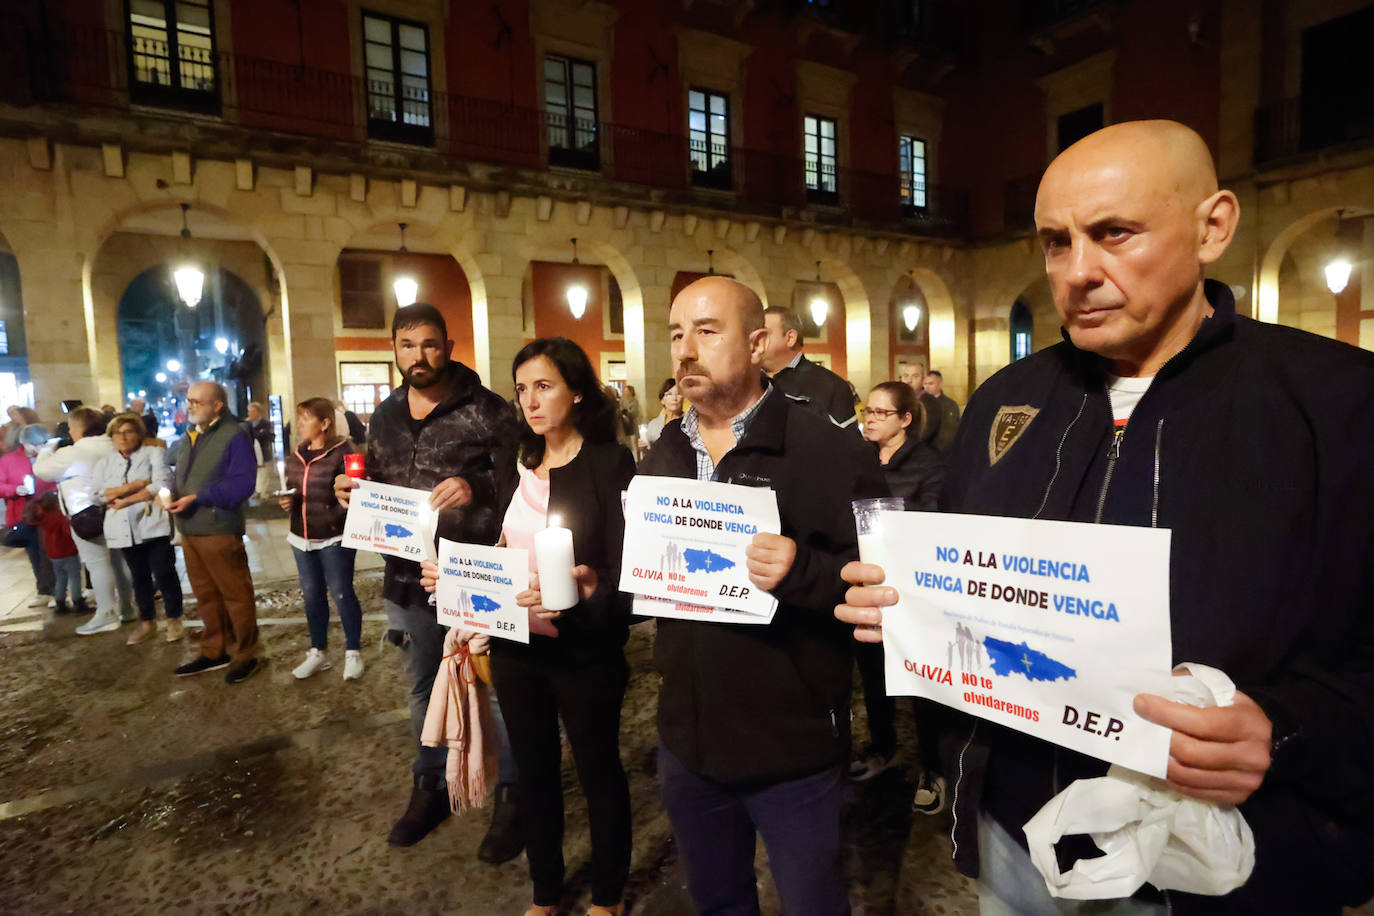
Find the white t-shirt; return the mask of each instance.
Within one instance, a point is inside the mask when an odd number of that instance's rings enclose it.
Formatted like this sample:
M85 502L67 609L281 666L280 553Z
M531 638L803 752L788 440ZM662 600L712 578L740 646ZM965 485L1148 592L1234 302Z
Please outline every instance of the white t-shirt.
M1120 428L1126 425L1133 411L1155 378L1151 377L1110 377L1108 383L1108 392L1115 426Z

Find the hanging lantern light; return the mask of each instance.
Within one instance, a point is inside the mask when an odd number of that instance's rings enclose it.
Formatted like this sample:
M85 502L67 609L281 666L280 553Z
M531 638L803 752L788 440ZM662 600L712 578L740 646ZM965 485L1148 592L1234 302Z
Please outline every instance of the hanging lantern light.
M1348 284L1352 271L1352 263L1344 258L1339 258L1327 264L1324 269L1326 285L1332 294L1339 294L1344 291Z
M580 320L585 312L588 295L587 289L579 283L573 283L566 290L566 298L570 312L575 320ZM580 263L577 254L577 240L575 236L571 240L573 248L573 257L572 264L576 265Z
M408 274L400 274L393 279L393 290L398 307L404 307L414 304L418 297L418 284L414 277ZM403 255L408 254L405 242L405 231L408 224L400 221L399 225L401 241L398 254Z
M819 294L811 300L809 307L814 324L819 328L824 326L828 313L828 302ZM816 284L821 284L820 267L821 261L817 260L816 265Z
M203 294L205 275L203 271L193 263L187 262L174 269L172 276L178 295L188 308L195 308L201 299ZM190 205L182 202L181 207L183 224L180 235L183 240L183 248L188 247L191 236L187 220Z
M920 311L919 307L913 304L908 304L902 310L902 314L903 322L908 332L914 332L920 317Z

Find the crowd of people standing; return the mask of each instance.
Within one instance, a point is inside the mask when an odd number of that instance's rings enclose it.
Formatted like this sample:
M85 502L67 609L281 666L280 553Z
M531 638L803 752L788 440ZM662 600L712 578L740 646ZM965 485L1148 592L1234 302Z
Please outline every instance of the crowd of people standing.
M861 411L849 383L805 356L800 321L733 279L708 275L678 292L667 319L674 375L657 390L662 412L641 427L638 404L608 395L582 349L564 337L531 340L511 364L516 410L449 355L454 344L439 310L421 303L396 310L391 335L404 383L379 405L361 442L327 399L301 402L280 505L287 512L312 644L297 679L326 669L329 600L345 629L345 680L362 676L353 552L340 541L356 479L347 459L360 450L368 479L428 492L437 538L527 548L555 513L572 532L576 568L540 571L531 549L527 644L446 630L431 603L439 566L387 556L382 590L390 641L403 649L415 748L409 805L387 837L397 847L418 844L451 814L449 745L421 740L446 644L490 661L490 732L501 746L492 822L477 857L497 863L527 852L532 916L556 913L566 877L560 732L566 734L590 817L592 916L622 912L633 826L618 738L633 597L617 589L626 525L620 496L636 474L767 487L776 495L781 532L756 534L746 553L749 579L779 602L767 627L657 619L658 779L696 907L704 914L759 912L754 846L760 836L786 913L848 914L840 830L847 780L870 780L896 760L895 705L883 685L882 613L898 599L880 567L860 562L851 501L885 496L906 509L1172 527L1173 637L1178 654L1229 670L1239 688L1234 705L1201 710L1154 696L1135 697L1136 714L1173 731L1168 785L1183 796L1241 806L1260 852L1251 880L1223 899L1142 889L1129 899L1096 901L1087 912L1333 912L1374 892L1374 794L1366 735L1374 732L1368 518L1374 504L1364 440L1374 428L1374 362L1350 348L1237 318L1229 290L1200 276L1224 251L1240 216L1234 195L1219 189L1204 143L1180 124L1118 124L1076 143L1049 167L1037 201L1037 224L1066 340L993 376L961 414L937 371L915 364L870 390ZM131 645L155 634L153 591L161 590L169 640L182 636L171 536L178 533L205 632L182 677L226 667L232 684L260 669L252 583L243 549L243 505L260 486L261 440L228 412L224 389L202 381L188 392L189 432L168 452L133 411L110 418L86 407L69 414L71 444L59 446L26 415L0 465L0 491L38 536L28 549L40 593L48 567L71 601L72 549L90 575L97 608L78 633L101 633L138 614ZM912 807L929 815L953 805L956 865L977 879L983 912L1080 912L1050 897L1027 852L1019 828L1069 780L1104 774L1106 764L1011 729L926 703L915 704L920 774ZM863 681L870 744L854 752L849 711L855 663ZM539 578L572 574L573 606L546 609ZM1319 393L1310 382L1318 364L1342 383ZM1265 486L1282 524L1269 524L1256 496ZM1283 458L1281 486L1264 461Z

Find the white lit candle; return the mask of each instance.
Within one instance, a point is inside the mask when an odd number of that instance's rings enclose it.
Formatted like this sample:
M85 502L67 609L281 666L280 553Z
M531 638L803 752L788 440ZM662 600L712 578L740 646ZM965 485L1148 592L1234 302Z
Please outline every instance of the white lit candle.
M173 498L170 489L166 487L159 488L157 496L162 507L166 510L170 510L173 502Z
M425 559L432 561L437 561L436 537L438 512L426 502L420 509L419 515L420 535L424 543Z
M578 604L578 592L573 570L575 563L571 531L559 525L560 518L551 514L548 518L548 527L536 533L534 539L536 564L541 592L541 605L548 610L566 610Z
M23 479L23 486L30 494L34 494L35 483L35 479L33 475L25 475Z

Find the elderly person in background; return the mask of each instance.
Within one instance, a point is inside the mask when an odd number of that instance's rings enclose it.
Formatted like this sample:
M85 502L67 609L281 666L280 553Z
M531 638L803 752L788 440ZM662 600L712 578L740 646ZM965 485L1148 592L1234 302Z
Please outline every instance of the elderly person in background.
M171 643L182 638L182 594L171 540L171 519L155 496L159 490L170 487L170 474L165 463L165 449L149 443L141 418L132 411L117 415L109 425L109 435L115 446L115 452L102 459L93 471L95 486L106 502L104 529L106 546L127 564L141 623L127 638L127 645L137 645L156 636L155 590L162 591L166 621L166 640Z
M275 459L274 438L273 430L265 409L261 402L250 402L247 408L247 423L251 437L256 446L256 455L257 467L255 479L255 496L262 501L272 498L281 487Z
M261 666L257 656L258 634L254 588L243 539L245 528L243 506L253 493L255 466L252 438L228 409L226 389L214 382L199 382L189 389L186 400L190 427L168 461L173 470L173 501L169 509L181 534L188 579L196 596L204 628L198 657L174 670L181 678L229 666L225 682L236 685L250 678Z
M128 412L139 417L143 425L145 439L157 438L159 426L155 413L147 408L146 400L141 397L130 400Z
M39 423L38 413L30 408L16 405L8 408L8 414L10 421L0 428L0 453L6 453L18 447L18 436L25 426Z
M31 500L55 490L55 485L37 479L33 472L32 458L50 437L48 431L39 424L30 424L17 434L15 448L0 455L0 496L5 502L5 546L21 547L26 551L33 570L36 586L36 597L28 607L47 607L52 599L54 583L53 569L45 554L37 528L23 520L23 512ZM12 413L24 408L10 408Z
M642 428L639 445L641 452L646 452L657 440L668 422L682 417L684 400L675 379L669 378L664 381L659 390L659 400L662 406L662 411Z
M103 495L95 480L94 471L100 461L116 452L113 442L105 433L108 421L102 411L88 406L74 408L67 416L72 445L54 449L51 444L45 445L35 458L33 466L36 477L57 483L63 513L73 520L73 536L80 556L89 573L98 608L92 619L75 630L81 636L117 630L121 624L134 618L132 587L122 559L111 555L99 527L91 528L83 524L83 520L97 514L103 502Z

